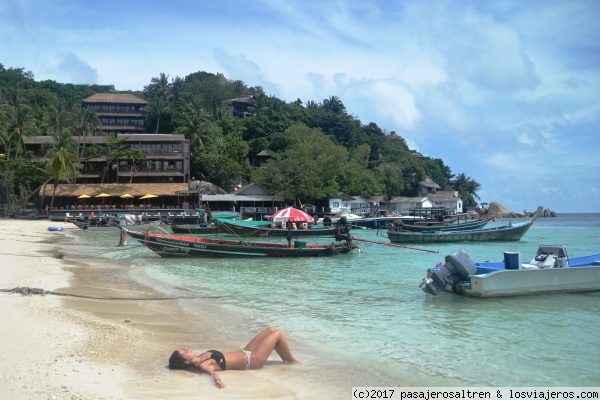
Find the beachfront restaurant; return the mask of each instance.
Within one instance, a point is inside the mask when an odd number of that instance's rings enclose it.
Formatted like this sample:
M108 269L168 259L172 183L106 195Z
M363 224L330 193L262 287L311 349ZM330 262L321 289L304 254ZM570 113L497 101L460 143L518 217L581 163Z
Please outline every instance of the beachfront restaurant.
M39 195L43 202L42 209L49 206L54 195L53 211L101 211L147 209L181 209L183 197L176 194L177 191L188 189L188 183L140 183L128 184L120 183L118 184L58 184L55 191L53 184L47 184L40 190Z

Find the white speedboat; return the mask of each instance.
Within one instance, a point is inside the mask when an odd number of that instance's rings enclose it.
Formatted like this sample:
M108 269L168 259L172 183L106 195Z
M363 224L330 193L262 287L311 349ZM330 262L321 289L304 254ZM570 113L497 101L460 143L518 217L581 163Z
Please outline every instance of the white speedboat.
M536 256L528 263L521 263L521 253L504 252L504 261L498 262L482 262L474 263L466 252L462 250L446 257L445 264L428 269L427 276L421 283L422 290L429 294L435 295L444 290L457 294L478 297L495 297L550 293L580 292L600 290L600 253L581 257L568 258L565 246L543 245L538 248Z

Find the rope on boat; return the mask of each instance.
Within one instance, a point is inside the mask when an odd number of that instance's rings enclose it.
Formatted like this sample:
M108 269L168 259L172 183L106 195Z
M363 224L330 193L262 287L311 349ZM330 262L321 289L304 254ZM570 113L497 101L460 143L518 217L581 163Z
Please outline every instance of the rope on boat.
M21 287L16 287L12 289L0 289L0 292L15 293L20 293L27 296L34 295L54 295L66 297L72 297L97 300L126 301L157 301L168 300L191 299L215 299L224 297L222 296L185 296L163 297L104 297L72 294L56 292L39 288Z
M398 247L427 252L434 253L439 253L439 250L437 251L426 249L408 246L390 243L376 241L364 239L361 239L354 237L351 239L355 241L360 241L373 243L378 244L385 245L393 247Z

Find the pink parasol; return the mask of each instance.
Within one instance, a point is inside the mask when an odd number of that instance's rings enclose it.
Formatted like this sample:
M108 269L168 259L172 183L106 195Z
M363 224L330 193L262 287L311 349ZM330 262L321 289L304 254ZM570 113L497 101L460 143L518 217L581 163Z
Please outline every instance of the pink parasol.
M283 209L276 212L269 217L269 221L280 221L303 222L309 222L314 223L314 218L308 214L301 210L291 207Z

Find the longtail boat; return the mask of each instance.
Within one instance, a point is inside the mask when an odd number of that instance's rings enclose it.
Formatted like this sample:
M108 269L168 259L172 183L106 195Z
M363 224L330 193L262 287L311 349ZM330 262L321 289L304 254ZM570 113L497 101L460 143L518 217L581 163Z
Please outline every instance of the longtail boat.
M539 207L533 217L528 221L521 223L512 224L491 228L452 231L420 232L396 231L392 229L388 230L387 235L392 243L433 243L452 242L475 241L517 241L521 239L530 228L541 213L542 207Z
M308 244L303 241L290 241L286 244L248 241L244 240L231 240L224 238L214 239L216 238L195 237L162 233L154 233L147 229L141 232L131 231L125 228L121 227L129 236L135 239L162 257L313 257L330 256L350 253L358 249L352 242L352 238L348 233L347 227L340 228L335 240L342 243L331 242L331 244Z
M460 220L450 223L445 222L441 223L437 222L424 222L412 224L406 224L401 221L399 223L395 222L392 224L392 228L398 230L403 230L413 232L426 232L449 231L471 230L483 228L486 224L492 220L496 220L494 216L491 217L481 218L471 221L460 222Z
M266 237L285 237L289 235L293 237L324 236L335 236L338 230L336 226L317 226L304 222L288 222L284 221L280 222L268 221L247 221L228 219L215 218L213 221L218 225L222 233L231 233L245 236Z

